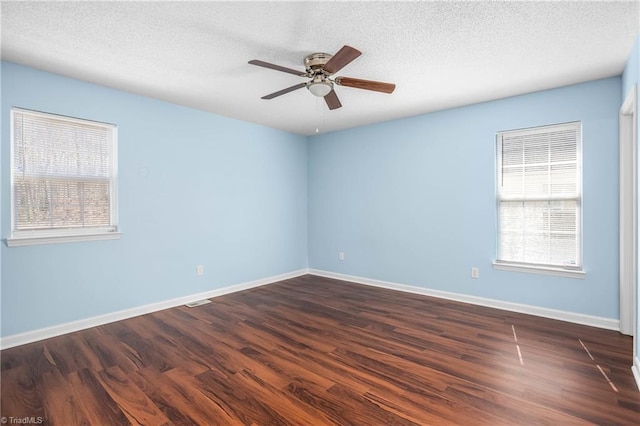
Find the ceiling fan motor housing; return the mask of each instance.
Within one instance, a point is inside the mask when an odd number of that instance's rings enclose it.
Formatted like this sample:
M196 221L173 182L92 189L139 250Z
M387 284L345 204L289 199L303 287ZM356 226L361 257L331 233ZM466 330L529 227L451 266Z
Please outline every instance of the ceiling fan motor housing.
M304 65L306 69L310 74L314 75L320 72L323 72L323 68L326 63L334 56L327 53L313 53L305 57L304 61Z

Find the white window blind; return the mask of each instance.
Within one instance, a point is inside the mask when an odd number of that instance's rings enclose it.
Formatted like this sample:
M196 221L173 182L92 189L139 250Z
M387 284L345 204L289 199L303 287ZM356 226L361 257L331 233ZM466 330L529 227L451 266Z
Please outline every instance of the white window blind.
M116 127L113 125L18 109L12 109L12 238L31 238L108 233L117 231L116 214Z
M581 236L582 175L581 168L581 126L579 122L497 133L497 196L498 218L498 249L497 262L578 269L582 269Z

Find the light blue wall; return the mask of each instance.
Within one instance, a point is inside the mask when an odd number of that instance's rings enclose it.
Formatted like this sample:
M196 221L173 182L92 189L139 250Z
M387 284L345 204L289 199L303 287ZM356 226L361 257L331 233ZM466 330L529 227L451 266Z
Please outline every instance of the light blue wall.
M119 124L119 204L122 240L15 248L2 247L2 337L288 272L307 267L435 289L618 319L618 169L617 128L623 78L609 79L307 138L2 62L2 117L8 117L11 105ZM491 263L495 256L495 135L496 131L578 120L584 123L584 252L586 279L582 280L492 270ZM9 235L9 122L3 119L1 138L2 237ZM480 280L470 279L470 267L480 267ZM194 276L197 263L205 266L205 277ZM338 251L345 251L346 260L338 261Z
M3 190L3 171L4 167L2 151L3 151L1 142L4 138L1 133L4 128L5 123L5 119L2 115L0 110L0 239L2 238L1 231L3 220L2 196ZM1 247L0 250L0 321L2 321L3 304L2 301L2 264ZM3 93L1 81L2 81L2 68L0 60L0 102L3 97ZM2 336L1 323L0 324L0 336ZM2 244L0 241L0 245Z
M618 111L621 101L621 78L611 78L593 82L479 104L312 137L309 143L309 267L322 270L416 286L609 318L618 319ZM495 163L495 136L497 131L573 121L583 123L584 199L584 261L586 276L585 280L492 270L496 249ZM470 273L472 266L480 267L480 279L472 279ZM345 261L338 261L338 251L345 252Z
M622 99L624 100L632 89L633 85L638 83L640 80L640 36L638 36L630 53L626 66L622 75ZM638 299L636 317L637 326L636 328L640 333L640 290L637 295ZM640 354L640 340L639 336L635 336L635 353L636 355ZM637 128L640 129L640 114L636 113L636 118L638 122ZM638 158L638 164L640 164L640 158ZM638 211L640 211L640 204L638 207ZM638 239L640 242L640 235Z
M622 100L624 101L635 83L636 85L640 77L640 36L638 36L630 52L625 68L621 77L622 79Z
M119 208L121 240L8 248L2 243L2 337L24 332L289 272L307 267L307 143L304 137L94 85L10 63L2 62L2 118L9 117L9 109L14 106L118 124ZM10 233L9 159L9 120L3 120L2 125L2 239ZM197 264L204 265L206 275L197 278L195 271Z

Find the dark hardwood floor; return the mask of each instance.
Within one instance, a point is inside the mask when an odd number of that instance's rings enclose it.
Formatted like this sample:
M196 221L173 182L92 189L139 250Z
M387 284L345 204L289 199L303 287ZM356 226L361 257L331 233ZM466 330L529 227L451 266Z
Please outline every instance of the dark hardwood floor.
M185 425L315 425L326 424L351 425L503 425L566 424L640 425L640 395L632 378L632 339L615 332L417 295L398 292L312 276L305 276L213 299L212 303L194 308L180 307L1 351L1 415L8 419L42 418L43 424L60 425L180 424Z

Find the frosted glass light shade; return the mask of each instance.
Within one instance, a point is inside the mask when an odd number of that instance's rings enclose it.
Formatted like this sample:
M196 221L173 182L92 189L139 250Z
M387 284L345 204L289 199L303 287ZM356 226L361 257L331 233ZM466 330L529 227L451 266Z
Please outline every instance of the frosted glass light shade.
M314 95L319 97L323 97L330 93L332 89L332 83L328 81L322 81L318 82L313 82L309 83L307 87L310 92Z

